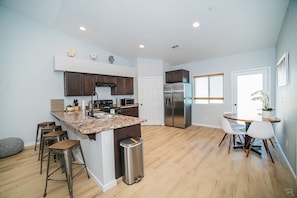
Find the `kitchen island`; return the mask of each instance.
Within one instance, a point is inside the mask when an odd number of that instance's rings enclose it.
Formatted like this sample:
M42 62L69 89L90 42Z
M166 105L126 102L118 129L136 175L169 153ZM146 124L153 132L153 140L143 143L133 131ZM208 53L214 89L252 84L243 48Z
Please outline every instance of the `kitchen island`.
M141 136L141 129L140 124L146 120L129 116L115 115L102 112L98 112L94 114L95 117L86 116L83 111L75 111L71 112L51 112L52 115L60 121L63 130L67 130L69 138L72 139L80 140L89 172L91 176L102 190L104 192L111 188L117 184L116 179L121 176L120 149L119 142L123 139L130 137L134 137Z

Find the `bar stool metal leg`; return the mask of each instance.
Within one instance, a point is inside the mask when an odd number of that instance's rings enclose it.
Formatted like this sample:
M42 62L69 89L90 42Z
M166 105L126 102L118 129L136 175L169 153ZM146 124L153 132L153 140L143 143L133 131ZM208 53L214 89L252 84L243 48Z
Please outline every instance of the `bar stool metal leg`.
M81 144L79 147L82 158L84 165L85 170L87 174L87 177L90 178L90 176L89 176L87 168L86 163L82 149Z
M71 198L73 197L73 186L72 169L72 158L71 151L69 150L64 150L63 152L64 158L63 156L65 167L65 171L68 187L69 194Z
M46 183L44 192L43 197L46 197L47 186L49 177L49 173L50 161L50 157L51 153L49 150L48 155L47 169L46 178Z
M37 128L35 142L35 146L34 151L36 151L37 144L39 131L39 124L37 124Z
M47 170L46 183L44 192L43 196L45 197L46 195L48 180L62 181L66 181L67 183L69 195L72 198L73 196L73 179L77 176L79 175L85 170L87 174L88 179L89 177L85 160L80 143L80 141L76 140L64 140L56 143L50 146L49 149L48 159ZM76 149L78 149L78 146L82 157L83 162L81 163L74 163L81 166L80 170L75 173L75 175L73 175L72 168L73 163L72 159L73 157L72 152ZM53 154L57 154L61 155L61 157L62 163L60 167L50 173L49 171L50 167L50 156ZM62 169L64 168L65 172L66 180L62 180L51 178L50 177L56 173L59 169L63 168Z

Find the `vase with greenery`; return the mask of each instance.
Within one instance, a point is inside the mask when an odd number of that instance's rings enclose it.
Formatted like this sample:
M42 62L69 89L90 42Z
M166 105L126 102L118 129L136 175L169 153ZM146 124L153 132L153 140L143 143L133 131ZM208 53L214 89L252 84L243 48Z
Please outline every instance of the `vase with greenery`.
M262 91L264 90L260 90L258 91L257 91L251 94L252 98L252 100L260 100L262 103L262 116L263 118L267 118L271 117L273 108L269 107L269 96L268 92Z

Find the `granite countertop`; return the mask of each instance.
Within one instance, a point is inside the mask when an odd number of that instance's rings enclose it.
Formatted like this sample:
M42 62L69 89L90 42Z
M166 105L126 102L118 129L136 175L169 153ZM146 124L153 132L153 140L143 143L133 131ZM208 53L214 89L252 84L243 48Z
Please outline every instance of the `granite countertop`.
M82 134L88 135L93 134L99 133L100 132L114 129L121 128L133 125L136 125L146 121L146 119L143 119L134 117L115 114L115 115L103 112L98 112L94 114L96 115L100 115L99 119L94 117L86 116L83 111L79 110L80 111L64 112L59 111L51 112L51 114L59 120L60 120L66 123L66 124Z

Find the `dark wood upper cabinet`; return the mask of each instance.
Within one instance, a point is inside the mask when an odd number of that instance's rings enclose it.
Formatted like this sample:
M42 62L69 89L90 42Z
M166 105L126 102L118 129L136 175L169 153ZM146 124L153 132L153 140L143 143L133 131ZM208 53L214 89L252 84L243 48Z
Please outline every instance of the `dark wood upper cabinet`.
M96 83L96 82L107 83L112 83L116 84L116 87L111 88L111 95L132 95L134 94L133 87L133 78L129 77L112 76L106 75L90 74L84 73L68 72L64 72L64 95L67 96L90 96L95 91Z
M185 70L174 70L176 71L172 71L166 72L166 83L176 83L178 82L189 83L189 71Z
M94 74L83 74L82 77L82 95L87 96L93 95L91 94L95 91L96 75Z
M129 95L133 95L134 93L134 89L133 78L126 78L126 94Z
M82 96L82 75L84 74L72 72L64 72L64 95L67 96Z
M105 83L116 83L116 78L115 76L103 75L96 75L96 82Z
M112 88L111 95L125 95L125 86L126 88L125 82L125 78L123 77L117 77L116 80L116 87Z
M115 81L116 87L112 88L111 95L132 95L134 94L133 87L133 78L125 77L116 77L116 83Z
M115 83L115 85L117 81L117 77L113 76L106 76L106 83Z

